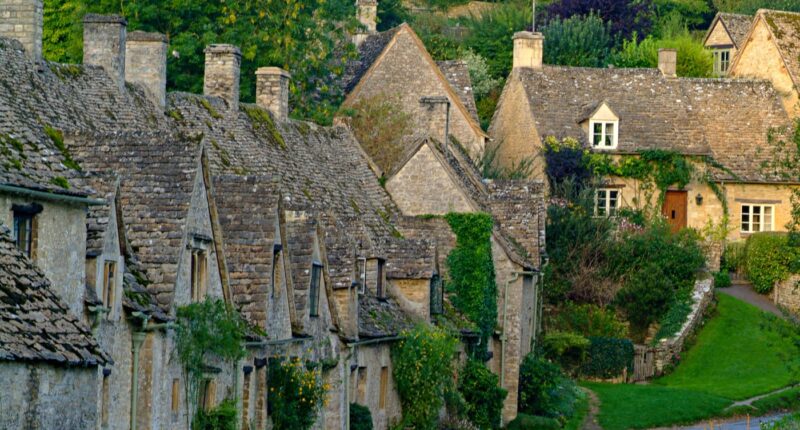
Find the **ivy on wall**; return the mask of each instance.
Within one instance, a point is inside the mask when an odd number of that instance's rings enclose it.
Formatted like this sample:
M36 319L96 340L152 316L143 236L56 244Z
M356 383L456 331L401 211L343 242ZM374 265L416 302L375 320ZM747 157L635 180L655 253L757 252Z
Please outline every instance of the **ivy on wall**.
M494 267L492 258L491 239L494 222L490 215L483 213L449 213L445 218L457 238L456 246L447 257L450 278L447 284L447 291L454 307L477 325L481 333L484 348L496 325L497 315L497 290Z

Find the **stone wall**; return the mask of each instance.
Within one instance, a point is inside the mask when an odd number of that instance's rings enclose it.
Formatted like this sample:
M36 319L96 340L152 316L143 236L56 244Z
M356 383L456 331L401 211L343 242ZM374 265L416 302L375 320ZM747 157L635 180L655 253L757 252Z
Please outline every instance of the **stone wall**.
M98 428L99 413L97 406L99 373L97 368L57 367L39 363L31 365L20 362L12 362L2 361L0 365L0 386L4 387L0 392L0 428L11 430L91 429Z
M800 275L792 275L786 280L778 283L773 290L773 299L776 305L777 305L796 315L800 315Z
M372 413L373 425L376 430L384 430L389 428L391 424L401 417L401 407L399 397L394 387L390 354L391 342L382 343L355 347L357 360L354 364L357 368L356 373L351 379L357 382L351 387L351 401L368 407ZM384 404L381 405L381 372L385 372L386 382Z
M29 58L35 61L41 60L42 56L43 7L43 0L4 0L0 5L0 37L19 40L22 44Z
M125 79L129 82L141 85L147 90L148 96L152 98L158 108L164 109L166 102L167 56L167 42L164 35L157 33L148 33L137 31L128 34L125 49Z
M510 169L519 164L521 160L528 158L534 159L533 168L531 178L545 180L544 167L544 160L539 155L542 146L529 105L526 92L518 77L513 72L503 91L489 131L492 141L491 145L497 150L497 161L500 166Z

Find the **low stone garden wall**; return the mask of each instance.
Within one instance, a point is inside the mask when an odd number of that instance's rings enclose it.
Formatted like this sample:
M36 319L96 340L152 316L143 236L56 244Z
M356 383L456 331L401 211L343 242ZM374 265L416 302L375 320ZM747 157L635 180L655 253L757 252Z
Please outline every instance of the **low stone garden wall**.
M777 283L773 290L773 299L775 304L796 315L800 313L800 275L792 275L787 280Z
M696 281L692 297L693 302L692 309L683 326L672 338L660 340L657 345L635 345L633 371L628 374L627 382L639 382L663 375L667 366L682 352L686 339L693 333L701 322L706 308L713 298L714 290L713 277Z

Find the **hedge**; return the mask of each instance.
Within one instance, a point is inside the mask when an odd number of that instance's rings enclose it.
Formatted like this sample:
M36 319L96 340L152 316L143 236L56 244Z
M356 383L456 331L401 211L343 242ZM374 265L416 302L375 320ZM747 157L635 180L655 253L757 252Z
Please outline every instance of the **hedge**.
M628 339L623 339L596 337L589 337L590 342L588 358L581 368L581 373L585 376L605 379L614 378L622 375L624 369L632 370L633 364L634 350L633 343Z
M789 275L789 266L796 254L795 248L789 246L787 234L778 233L758 233L750 236L747 240L745 251L746 256L745 260L747 277L757 292L763 294L770 293L776 283L786 279Z

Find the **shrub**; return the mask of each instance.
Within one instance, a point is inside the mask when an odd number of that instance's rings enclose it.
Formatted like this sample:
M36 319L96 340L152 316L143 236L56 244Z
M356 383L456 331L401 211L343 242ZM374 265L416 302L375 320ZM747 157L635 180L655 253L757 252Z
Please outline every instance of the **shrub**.
M458 388L467 404L466 412L470 421L481 429L494 429L499 425L504 401L507 395L507 391L499 386L499 378L483 364L475 360L468 360L461 374Z
M350 124L354 134L366 151L383 171L390 171L398 157L405 151L403 137L407 135L411 126L411 116L404 111L399 101L384 95L381 94L362 99L352 106L353 115Z
M766 422L761 424L761 430L800 430L800 413L792 413L794 414L787 415L776 421L767 423Z
M402 339L392 346L393 375L403 412L403 425L413 427L418 430L434 429L439 412L442 406L445 389L452 381L453 372L452 361L458 341L440 329L425 325L419 325L412 330L403 332Z
M531 415L539 415L557 419L563 422L572 416L575 412L575 406L578 395L575 383L566 377L558 366L531 352L524 360L520 368L519 411Z
M355 403L350 403L350 430L373 430L373 423L371 413L368 407Z
M713 73L713 58L710 52L687 33L665 39L656 39L652 37L648 37L638 43L635 39L624 41L622 48L610 57L610 61L617 67L632 68L654 68L658 66L658 48L672 48L678 50L677 76L686 77L710 77Z
M743 273L745 269L746 255L746 241L740 241L736 242L726 243L721 260L721 267L730 271L738 273Z
M549 180L551 192L559 197L567 197L556 193L563 190L564 184L569 183L579 192L586 188L592 176L592 172L586 162L585 150L577 140L569 138L560 141L551 136L545 138L542 153L545 160L545 172Z
M610 25L612 36L626 38L636 33L647 34L652 26L652 17L653 4L652 0L554 0L547 8L547 17L555 17L568 18L574 16L587 16L594 13L599 13L602 20Z
M269 360L268 374L270 389L268 397L268 410L273 423L273 430L302 430L311 428L315 422L318 410L323 401L327 387L321 380L320 370L308 369L309 365L298 358L284 360L276 357Z
M557 18L550 21L542 31L546 41L544 51L544 60L546 64L570 66L595 67L604 67L613 42L607 25L595 13L587 16L575 16L564 19Z
M238 411L236 406L237 402L233 399L226 399L213 409L206 411L202 408L199 408L192 423L192 429L199 430L237 430L237 423Z
M462 59L466 64L468 69L472 84L472 90L476 99L481 99L485 97L492 91L498 88L501 82L499 78L495 78L489 73L489 69L485 58L480 55L468 50L463 54Z
M588 377L600 378L604 379L613 378L620 376L626 368L631 370L633 365L634 349L633 343L628 339L597 337L589 337L590 343L587 360L581 368L581 374Z
M640 341L649 325L658 320L666 313L674 295L674 287L659 265L652 263L631 275L615 298L615 303L626 315L631 325L631 336Z
M534 416L522 413L519 413L516 419L510 422L506 428L509 430L558 430L562 427L560 423L557 419L539 416Z
M587 337L604 337L621 338L627 336L627 329L624 323L619 320L616 314L613 310L598 306L589 304L576 304L572 302L567 302L561 306L558 312L548 323L548 330L557 331L565 331L577 333Z
M564 332L552 332L545 335L541 344L542 352L546 358L560 364L564 370L572 374L582 365L586 358L587 351L589 347L589 340L579 334Z
M731 286L732 282L730 274L727 270L724 269L720 271L713 274L714 278L715 286L718 288L727 288Z
M790 255L791 251L785 234L773 233L757 233L750 236L747 240L745 255L747 279L752 283L754 288L758 293L765 294L769 293L776 283L787 278L789 274L788 266L792 259Z
M513 45L509 42L512 38L514 33L530 24L531 20L531 10L530 5L508 2L482 15L478 18L468 20L466 24L469 34L464 41L464 46L485 58L491 75L496 78L505 79L511 71L513 55Z

